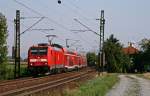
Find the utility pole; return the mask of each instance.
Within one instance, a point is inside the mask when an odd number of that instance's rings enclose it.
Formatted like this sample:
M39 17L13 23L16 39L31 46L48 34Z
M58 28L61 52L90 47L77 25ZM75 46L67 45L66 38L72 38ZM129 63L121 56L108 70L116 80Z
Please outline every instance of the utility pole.
M100 75L100 71L102 71L103 73L104 69L105 62L105 58L104 47L103 49L104 45L104 27L105 23L104 14L104 10L101 10L101 15L100 19L95 19L100 21L100 38L99 51L99 58L98 71Z
M14 20L15 26L15 46L14 50L15 52L14 51L15 61L15 67L14 76L15 78L19 78L20 76L20 11L18 10L16 10L16 19Z
M14 59L15 63L14 78L19 78L20 76L20 36L26 32L30 30L31 30L32 26L33 27L45 18L45 17L20 17L20 11L18 10L16 10L16 18L14 20L14 42L15 40L14 45L12 48L12 52L13 50L12 55L12 56L15 60ZM22 32L20 32L20 19L27 19L28 18L30 19L35 18L41 18L33 24L28 28ZM45 29L48 30L54 30L52 29ZM37 29L40 30L44 30L42 29Z
M101 46L102 44L101 49L101 54L99 55L103 55L101 57L101 61L102 73L104 71L105 59L104 45L104 27L105 23L104 14L104 10L101 10L101 14L100 23L100 27L101 41Z

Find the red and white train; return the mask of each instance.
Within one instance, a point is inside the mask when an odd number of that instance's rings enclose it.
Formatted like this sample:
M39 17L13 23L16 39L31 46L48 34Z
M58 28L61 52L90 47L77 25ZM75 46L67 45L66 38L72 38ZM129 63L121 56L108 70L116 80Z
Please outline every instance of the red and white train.
M39 44L35 46L31 46L28 51L28 68L31 72L35 74L40 73L53 72L60 71L58 72L63 71L64 71L76 69L82 68L87 66L87 63L86 56L76 53L78 52L68 51L67 49L62 47L61 45L55 44L50 45L46 44Z

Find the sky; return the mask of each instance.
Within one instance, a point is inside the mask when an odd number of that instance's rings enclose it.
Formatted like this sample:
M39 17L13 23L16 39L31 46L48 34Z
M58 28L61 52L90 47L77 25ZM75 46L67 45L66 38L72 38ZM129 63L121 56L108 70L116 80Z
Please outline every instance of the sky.
M30 30L21 35L21 57L27 57L27 52L30 46L35 45L39 43L48 42L46 35L57 35L57 38L54 38L53 42L58 43L65 46L65 39L73 39L68 41L68 44L71 45L76 41L73 40L81 40L72 46L69 47L72 49L76 49L77 46L78 51L98 51L99 41L99 37L93 33L89 31L83 32L75 32L71 30L88 30L74 20L75 18L93 30L99 33L99 22L95 19L100 18L100 14L101 10L104 10L106 23L105 26L105 39L107 39L112 33L118 40L119 38L120 42L126 46L128 45L128 42L134 42L136 45L141 39L150 37L150 27L149 29L150 21L150 8L149 3L150 5L150 0L60 0L63 2L59 5L56 0L0 0L0 12L7 17L8 31L9 35L7 40L8 48L9 55L11 55L12 50L11 50L14 43L14 26L13 22L15 15L16 10L20 10L21 14L21 17L26 17L25 19L21 19L21 33L28 28L33 24L41 18L27 18L30 17L46 17ZM36 31L32 29L55 29L50 31ZM27 6L28 8L24 7Z

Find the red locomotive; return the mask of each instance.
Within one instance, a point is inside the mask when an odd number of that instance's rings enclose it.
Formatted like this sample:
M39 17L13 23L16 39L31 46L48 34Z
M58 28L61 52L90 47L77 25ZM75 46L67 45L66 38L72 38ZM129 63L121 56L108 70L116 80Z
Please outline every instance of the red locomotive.
M28 68L31 72L36 74L38 73L55 72L59 72L68 70L77 69L84 67L86 67L87 66L86 57L80 54L79 54L76 52L69 51L61 46L62 45L54 44L50 45L46 44L38 44L37 46L33 46L29 48L28 55Z

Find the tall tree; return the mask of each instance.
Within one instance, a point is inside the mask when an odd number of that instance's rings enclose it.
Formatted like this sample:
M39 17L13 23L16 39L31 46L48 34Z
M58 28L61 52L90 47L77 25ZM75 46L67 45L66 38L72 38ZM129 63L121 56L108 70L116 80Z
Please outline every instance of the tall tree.
M108 72L127 72L129 69L131 65L130 58L129 60L128 56L123 53L122 48L123 48L121 44L118 39L113 36L115 35L111 35L104 43L104 50L106 58L107 65L106 63L106 65Z
M5 76L7 58L7 52L8 54L7 47L7 40L6 42L8 34L7 27L7 25L5 16L1 13L0 14L0 79L4 78Z

